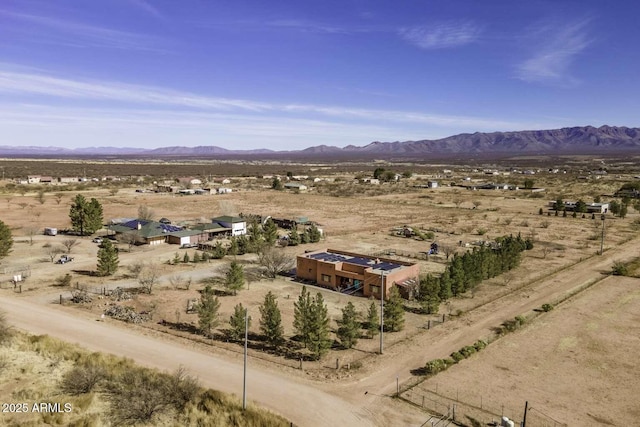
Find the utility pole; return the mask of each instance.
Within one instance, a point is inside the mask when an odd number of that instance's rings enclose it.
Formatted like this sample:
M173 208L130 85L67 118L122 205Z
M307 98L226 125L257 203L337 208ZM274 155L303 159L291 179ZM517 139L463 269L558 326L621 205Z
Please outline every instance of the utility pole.
M384 320L384 275L382 270L379 278L381 278L380 295L381 306L380 311L380 351L381 356L383 353L383 342Z
M248 307L245 310L245 331L244 354L244 364L243 387L243 392L242 407L243 411L246 410L246 389L247 367L247 354L248 344L247 346L248 340Z
M525 404L524 414L523 418L522 427L526 427L526 421L528 409L528 401L526 401Z
M602 214L601 217L602 223L601 238L600 255L603 255L603 245L604 241L605 225L605 214Z

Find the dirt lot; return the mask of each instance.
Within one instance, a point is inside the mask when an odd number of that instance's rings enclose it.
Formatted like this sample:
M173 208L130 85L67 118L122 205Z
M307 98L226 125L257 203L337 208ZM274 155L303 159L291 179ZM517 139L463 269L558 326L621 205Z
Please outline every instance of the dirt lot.
M542 315L529 326L490 346L483 352L459 364L412 390L415 400L420 401L422 394L445 405L456 400L489 410L498 415L503 413L518 421L522 420L525 399L532 408L527 416L527 425L554 425L554 419L570 425L591 426L609 425L622 426L636 425L640 415L637 396L640 392L640 384L637 380L637 355L640 349L640 279L609 277L553 311ZM495 418L477 411L473 414L478 420L489 421ZM459 403L459 413L469 412L468 408Z
M120 189L114 196L107 188L88 191L84 196L98 198L103 206L105 219L135 217L139 206L149 206L157 218L168 217L175 223L205 221L222 214L250 213L289 218L303 215L317 222L327 236L318 244L286 248L292 256L309 249L332 248L369 253L391 251L410 254L428 250L429 242L393 236L390 229L407 225L432 231L436 242L462 252L475 242L518 233L535 240L534 250L526 252L520 268L483 283L475 292L441 305L440 312L452 320L429 331L423 328L431 317L407 312L405 331L385 335L385 356L376 355L379 340L361 339L355 350L334 350L320 362L305 362L305 370L298 370L298 361L257 351L252 352L266 371L286 371L288 376L322 381L319 386L365 409L377 425L385 425L405 410L379 396L395 393L396 382L409 385L417 380L410 372L432 358L448 356L451 351L485 337L502 321L558 299L595 275L609 271L612 262L638 253L638 242L629 240L636 236L638 214L632 210L626 219L608 217L605 226L605 257L594 257L600 246L602 223L599 219L547 216L546 204L558 194L576 198L614 190L618 180L590 185L548 178L549 191L542 197L523 191L469 191L458 188L423 189L400 183L373 189L362 185L343 183L330 195L314 191L298 194L261 189L259 182L234 180L235 193L211 196L175 196L167 194L136 193L134 188ZM166 261L185 252L176 246L136 247L130 252L120 252L120 269L114 278L99 278L88 275L96 266L97 245L84 237L72 251L73 262L63 265L50 263L45 245L59 245L67 236L41 236L42 227L68 228L68 205L75 192L63 192L59 203L50 192L41 205L36 194L4 194L0 202L0 218L14 229L14 252L0 264L2 287L7 288L14 273L28 275L21 294L1 291L25 300L48 303L67 291L51 287L55 279L67 273L73 274L72 282L95 289L137 285L126 267L141 262L153 265L163 276L151 295L137 295L129 304L140 310L154 310L154 319L145 326L156 331L195 338L192 334L176 331L156 323L160 320L197 324L197 315L184 313L188 300L198 297L202 278L222 274L229 259L206 264L166 266ZM258 306L269 289L278 296L286 335L292 335L293 303L300 291L300 285L288 279L252 281L247 289L222 298L221 319L228 319L236 303L242 302L254 316L252 331L258 331ZM332 320L340 317L340 309L350 300L362 311L371 301L318 289L324 295ZM202 343L207 351L235 360L241 347L222 341ZM97 318L110 301L95 297L92 303L74 308L78 315ZM442 254L427 261L418 261L422 272L439 272L447 262ZM178 277L193 283L189 290L178 290L170 283ZM254 255L237 257L249 270L255 268ZM505 361L504 366L513 371L521 364L516 358ZM527 398L523 389L510 392L518 402ZM555 412L547 413L571 425L567 417ZM549 389L541 402L547 402L557 391ZM511 334L498 345L506 345L519 334ZM469 386L473 390L485 390L480 381ZM469 374L460 368L473 364L467 361L454 368ZM343 368L335 371L336 358ZM349 362L355 366L350 371L344 368ZM606 377L613 388L615 377ZM560 308L545 319L563 312ZM609 415L593 414L610 420ZM556 409L545 405L545 412ZM621 324L632 319L620 318ZM536 327L536 322L523 333Z

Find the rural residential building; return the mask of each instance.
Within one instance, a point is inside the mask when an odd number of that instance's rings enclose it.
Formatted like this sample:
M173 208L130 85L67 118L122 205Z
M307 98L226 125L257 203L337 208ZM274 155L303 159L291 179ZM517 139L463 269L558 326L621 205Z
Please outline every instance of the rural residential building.
M234 236L245 235L247 231L246 226L246 222L243 218L231 216L221 216L212 219L212 222L219 224L223 227L231 230L231 235Z
M40 183L40 178L42 178L38 175L30 175L32 176L28 176L27 179L28 184L33 184Z
M116 239L122 239L128 236L136 236L138 243L153 245L161 244L167 242L167 237L172 233L182 231L182 227L162 223L153 221L137 219L133 219L128 221L107 226L108 229L116 234Z
M438 186L438 182L436 181L428 181L427 183L427 187L430 188L437 188Z
M388 298L392 286L398 286L404 295L403 289L414 286L418 282L419 266L413 263L384 258L380 258L354 253L330 249L307 253L297 256L296 278L312 281L320 285L337 291L356 292L361 292L364 297L380 298L382 289L384 299Z
M309 188L305 185L297 182L290 182L284 184L284 188L289 189L303 191L308 189Z

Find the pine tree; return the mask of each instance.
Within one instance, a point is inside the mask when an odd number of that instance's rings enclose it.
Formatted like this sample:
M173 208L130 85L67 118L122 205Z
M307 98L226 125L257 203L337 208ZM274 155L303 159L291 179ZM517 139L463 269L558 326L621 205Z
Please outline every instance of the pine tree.
M332 342L329 336L329 320L327 307L321 294L317 293L316 297L312 301L310 308L310 330L308 348L317 359L319 359L331 348Z
M186 253L185 251L182 262L186 264L190 262L190 258L187 251Z
M11 251L13 244L12 234L10 228L4 222L0 220L0 259L6 257Z
M274 177L271 187L276 190L283 190L283 185L281 181L278 177Z
M420 278L419 287L418 300L420 303L423 312L427 314L434 314L438 312L440 300L439 293L441 289L438 279L429 274Z
M238 341L244 339L245 333L245 315L247 311L240 302L234 308L234 312L231 316L229 321L230 325L229 336L231 340ZM248 316L247 322L249 328L251 325L251 316Z
M321 237L322 236L320 231L315 224L311 224L311 225L308 230L309 234L309 241L312 243L316 243L320 241Z
M387 331L393 332L402 330L404 326L404 310L402 298L397 287L393 286L391 290L388 301L385 302L384 307L384 330Z
M202 292L200 302L197 306L197 312L199 320L199 327L202 333L209 335L212 329L218 326L219 322L218 316L219 314L220 303L218 299L210 285L207 285Z
M264 337L267 343L277 348L282 344L284 336L284 330L282 324L281 315L275 295L270 290L266 295L263 303L259 308L261 314L260 325L260 330Z
M360 324L358 320L359 314L356 310L352 302L349 302L346 307L342 309L342 319L338 322L339 326L337 333L337 337L340 341L344 349L349 349L356 345L360 334Z
M451 298L452 294L451 283L451 279L449 269L446 269L441 276L439 281L440 289L438 294L441 301L445 301Z
M303 286L302 290L297 302L294 303L294 320L293 324L296 334L307 348L310 339L311 307L312 304L310 295L305 286Z
M301 241L299 232L296 225L294 225L291 230L289 234L289 246L295 246L299 245Z
M194 254L192 261L193 263L197 263L201 262L202 258L201 257L197 251L195 251Z
M110 239L104 239L101 247L98 251L97 258L98 256L97 273L100 276L109 276L114 274L117 270L119 262L119 258L117 248L113 246Z
M245 283L245 279L243 266L235 261L230 262L229 268L226 273L225 280L225 285L226 289L230 291L235 295L237 294L237 291L242 289Z
M80 193L74 199L70 208L69 216L73 230L78 232L82 235L89 235L94 233L102 227L103 215L102 207L98 201L93 197L89 203Z
M233 235L230 240L230 244L226 251L227 254L235 256L239 254L239 250L237 238Z
M276 240L277 240L278 230L276 225L270 217L264 224L263 229L263 235L265 240L267 244L271 245L275 244Z
M372 338L379 333L380 325L378 312L378 308L375 302L372 302L367 312L367 318L366 322L367 336L370 338Z

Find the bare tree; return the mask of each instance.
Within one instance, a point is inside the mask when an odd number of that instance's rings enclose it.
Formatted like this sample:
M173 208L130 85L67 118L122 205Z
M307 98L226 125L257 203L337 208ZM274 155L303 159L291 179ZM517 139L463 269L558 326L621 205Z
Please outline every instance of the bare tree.
M120 240L122 242L127 244L128 246L128 252L131 252L131 247L139 243L141 239L140 236L139 232L136 230L131 230L133 231L126 232L121 235Z
M22 202L18 204L22 209L25 209L28 205L28 203Z
M452 255L456 252L455 248L449 245L442 245L440 248L440 249L445 255L447 260L449 259L451 255Z
M118 192L120 190L116 187L113 187L109 189L109 193L111 196L115 196Z
M454 200L453 198L453 203L455 204L456 208L459 208L463 201L463 200L459 198L455 198Z
M38 232L38 228L34 227L30 227L26 230L28 237L29 235L29 244L32 245L33 245L33 236L35 236Z
M149 221L153 219L155 215L155 213L152 209L147 206L142 206L141 204L138 209L138 219L142 220L146 220Z
M45 195L45 191L41 189L37 192L36 199L40 204L44 204L46 200Z
M62 245L67 249L67 253L71 253L72 249L80 244L81 243L77 240L79 239L66 239L62 241Z
M46 248L46 253L50 259L51 262L53 263L57 255L65 253L65 249L63 247L57 246L50 246Z
M180 289L184 283L184 279L181 275L177 274L169 277L169 282L174 289Z
M480 200L476 200L472 202L474 209L477 209L480 205L481 207L482 202Z
M62 200L62 199L64 196L65 195L61 193L57 193L52 196L56 198L56 204L58 204L59 205Z
M150 264L145 266L138 278L138 282L147 293L151 295L153 286L158 283L160 276L156 265Z
M140 275L141 272L144 267L144 263L139 261L137 261L127 267L127 268L132 275L137 279Z
M263 267L266 277L275 278L278 273L292 269L295 264L295 260L282 249L271 247L265 247L260 251L258 261L259 265Z

